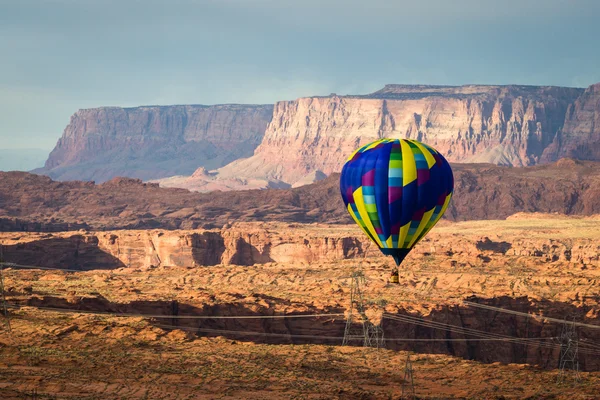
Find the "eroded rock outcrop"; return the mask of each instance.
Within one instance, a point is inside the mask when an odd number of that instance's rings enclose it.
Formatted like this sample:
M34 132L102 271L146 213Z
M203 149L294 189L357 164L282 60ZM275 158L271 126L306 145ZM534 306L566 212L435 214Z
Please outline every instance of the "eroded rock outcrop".
M568 157L586 160L600 160L600 83L589 87L573 104L569 105L566 115L564 125L552 143L544 152L542 159L545 161L553 161L562 157Z
M133 179L117 178L99 185L82 181L56 182L47 177L20 172L0 173L0 231L49 231L87 229L96 230L137 229L181 229L214 228L235 222L275 221L309 223L353 223L339 195L339 174L334 174L314 184L283 190L253 190L206 193L194 193L183 189L161 188L155 183L146 183ZM454 220L502 219L519 212L537 212L576 215L600 214L600 162L561 159L558 163L520 168L494 166L490 164L454 164L455 193L444 218Z
M46 162L45 167L35 171L60 180L85 180L106 181L118 175L146 179L193 173L198 167L217 168L241 157L249 157L261 141L267 125L271 119L273 106L269 105L220 105L214 106L183 105L179 106L150 106L130 108L109 107L80 110L73 115L69 124Z
M358 229L352 226L305 226L290 224L262 224L248 223L212 230L181 230L173 231L151 230L123 230L117 231L44 234L31 234L7 233L0 236L0 243L4 243L4 254L7 261L21 264L84 270L128 267L144 269L159 266L189 267L223 265L252 265L272 263L291 264L310 264L368 257L382 257L377 247L370 243ZM600 267L600 245L594 238L576 237L528 239L526 229L510 238L491 237L484 235L461 235L460 223L445 229L432 231L411 253L411 257L421 258L437 254L453 260L475 264L489 261L494 257L523 257L546 263L559 262L588 267ZM582 229L592 229L597 219L591 219L581 225Z
M234 162L220 169L218 174L221 179L237 176L282 180L289 183L293 183L317 169L327 174L339 172L348 154L361 145L383 137L417 139L431 144L453 162L487 162L500 165L523 166L537 164L546 148L552 143L564 122L567 109L584 90L569 88L521 86L476 86L448 87L390 85L368 96L339 96L304 98L293 101L278 102L275 106L273 118L267 129L264 139L252 157Z

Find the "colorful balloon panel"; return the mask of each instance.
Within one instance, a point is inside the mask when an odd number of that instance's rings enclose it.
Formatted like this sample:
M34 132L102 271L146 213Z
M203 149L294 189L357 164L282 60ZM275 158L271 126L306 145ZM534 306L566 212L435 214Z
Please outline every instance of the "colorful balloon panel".
M381 139L361 147L350 156L343 168L340 180L340 188L343 200L351 216L367 235L377 244L384 254L393 256L397 264L401 262L413 246L421 240L443 215L452 197L454 182L451 167L442 155L430 146L415 140L401 139Z

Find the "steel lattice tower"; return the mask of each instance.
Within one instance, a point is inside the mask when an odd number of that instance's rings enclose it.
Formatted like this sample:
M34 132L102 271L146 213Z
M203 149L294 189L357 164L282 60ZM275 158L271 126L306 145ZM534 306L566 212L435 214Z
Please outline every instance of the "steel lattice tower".
M415 389L414 384L413 372L412 363L410 359L410 353L408 353L405 365L404 375L402 383L402 387L401 398L404 399L416 399Z
M366 279L364 275L361 271L354 271L351 277L350 305L342 345L348 345L352 341L362 341L364 347L373 347L378 348L385 347L384 335L383 330L380 325L374 325L367 317L365 311L365 303L363 293L361 288L366 284ZM355 314L358 314L358 322L360 327L355 326L354 322Z
M560 338L560 349L559 370L558 381L561 382L566 378L567 370L572 370L574 374L575 379L579 380L578 343L578 336L574 322L569 323L565 320Z

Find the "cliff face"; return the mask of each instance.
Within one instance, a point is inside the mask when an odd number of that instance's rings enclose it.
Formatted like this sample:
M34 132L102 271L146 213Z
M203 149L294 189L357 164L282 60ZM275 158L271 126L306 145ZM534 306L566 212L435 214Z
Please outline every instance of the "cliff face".
M129 108L112 107L80 110L73 115L69 124L46 162L45 167L35 171L59 180L71 179L104 181L117 176L125 176L147 179L183 174L191 174L197 167L217 168L241 157L249 157L261 141L268 123L272 116L272 105L229 105L209 106L186 105L182 106L156 106Z
M389 85L367 96L346 96L312 97L261 106L228 105L212 106L179 106L123 108L104 108L81 110L76 113L43 168L35 171L60 180L74 179L103 181L119 176L159 180L161 185L201 191L300 186L313 180L311 176L338 172L349 154L360 145L382 137L417 139L431 144L453 162L525 166L555 161L564 156L600 161L600 83L587 89L555 87L469 85L461 87L409 85ZM217 173L191 174L197 169L208 171L219 168Z
M544 151L554 140L563 123L569 107L584 90L554 87L488 86L440 87L388 85L383 89L368 96L354 97L326 97L302 98L295 101L280 102L275 105L273 118L260 145L249 159L237 161L219 170L219 178L226 179L235 176L278 179L292 184L313 171L319 170L327 174L339 171L348 155L360 145L382 137L418 139L432 145L453 162L488 162L501 165L524 166L538 164ZM581 115L585 121L589 117Z
M325 263L353 259L384 260L382 254L356 226L336 226L269 223L239 223L222 229L204 230L121 230L98 232L61 232L48 234L0 233L0 241L3 245L5 261L19 264L87 270L128 267L143 269L159 266L190 267L194 266L243 265L247 266L276 263L284 265ZM485 224L446 223L432 231L411 253L409 260L418 264L425 262L427 257L440 257L441 267L455 268L458 263L472 266L482 264L493 266L509 264L516 260L527 265L548 264L597 269L600 265L600 245L597 232L593 230L599 218L572 218L522 214L513 216L508 220ZM549 225L560 226L561 237L547 233ZM511 236L498 234L499 230L508 231Z
M569 105L563 127L552 143L545 151L543 157L543 161L552 161L561 157L569 157L587 160L600 160L600 83L591 86L571 105Z

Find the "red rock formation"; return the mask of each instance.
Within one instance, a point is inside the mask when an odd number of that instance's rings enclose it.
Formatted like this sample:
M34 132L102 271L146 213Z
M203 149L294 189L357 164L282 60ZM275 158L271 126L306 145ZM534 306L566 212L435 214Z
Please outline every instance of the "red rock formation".
M57 182L47 177L20 172L0 173L0 230L54 231L58 230L88 228L97 230L162 228L167 229L194 229L200 227L219 227L226 223L244 221L266 221L348 223L352 222L342 202L339 192L339 175L335 174L314 184L292 189L254 190L227 192L195 193L182 189L161 188L157 184L145 183L135 179L117 178L99 185L81 181ZM454 220L501 219L518 212L553 212L584 215L600 214L600 162L582 161L564 159L554 164L520 168L494 166L490 164L453 164L455 180L455 193L445 217Z
M338 172L349 154L360 145L382 137L399 138L411 138L427 142L446 155L451 162L488 162L501 165L524 166L536 164L563 124L567 108L582 93L581 89L552 87L514 86L475 86L449 87L389 85L369 96L325 97L302 98L295 101L278 102L275 106L274 114L261 144L250 158L234 162L218 170L221 179L233 177L279 179L292 184L311 172L320 170L327 174Z
M146 269L155 266L191 266L279 264L338 262L346 259L384 257L362 232L353 225L312 225L269 223L241 223L219 229L207 230L121 230L100 232L18 233L0 233L0 243L4 243L4 256L6 261L20 264L83 270L128 267ZM532 227L519 223L519 218L511 218L507 221L495 222L497 229L492 229L491 223L475 234L463 225L450 223L431 232L411 253L411 260L419 260L432 255L459 262L476 264L481 259L491 258L498 262L513 256L526 258L531 262L558 263L596 268L600 266L600 245L597 231L591 231L599 219L595 217L580 218L562 217L562 236L541 237L549 226L556 225L561 216L533 215ZM498 236L499 226L511 234Z
M587 160L600 160L600 83L589 87L568 109L563 127L553 142L544 152L543 161L553 161L562 157L569 157Z
M130 108L111 107L80 110L73 115L69 124L46 162L45 167L36 171L60 180L74 179L104 181L117 176L126 176L149 179L182 174L190 174L200 166L210 169L220 167L238 158L251 156L254 149L261 141L272 114L272 105L228 105L210 106L186 105L182 106L153 106Z

